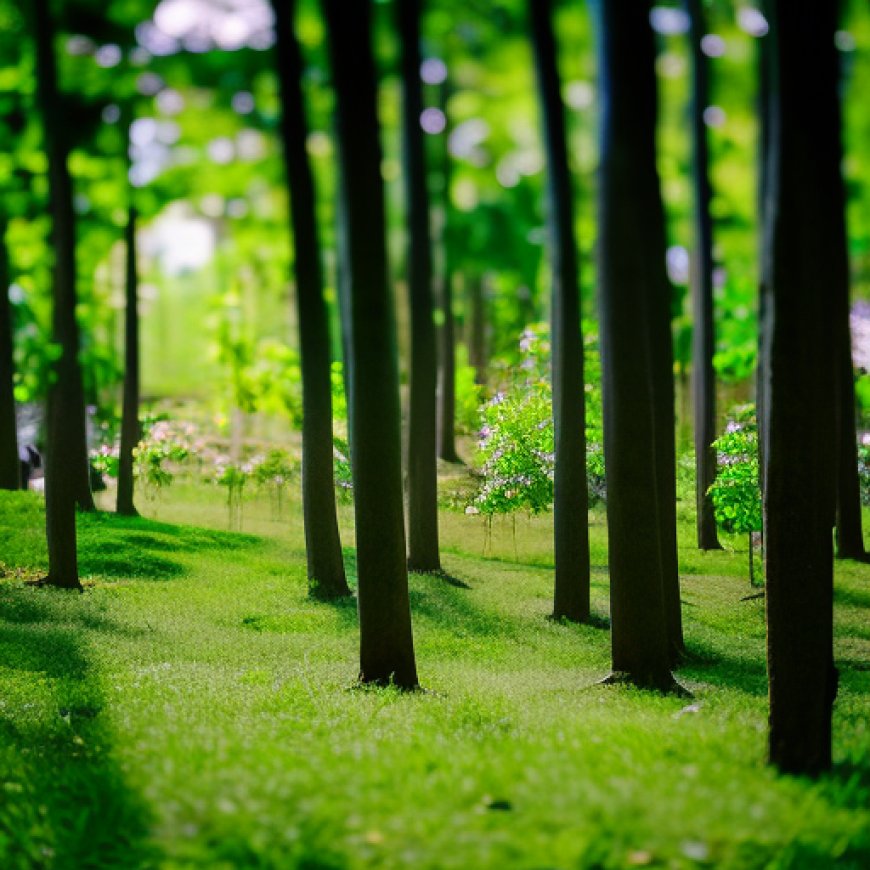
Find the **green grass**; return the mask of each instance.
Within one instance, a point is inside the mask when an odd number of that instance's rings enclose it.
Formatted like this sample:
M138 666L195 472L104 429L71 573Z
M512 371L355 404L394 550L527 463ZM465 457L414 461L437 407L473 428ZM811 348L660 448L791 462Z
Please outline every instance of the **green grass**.
M481 521L457 514L442 514L446 570L456 583L417 574L410 579L418 665L426 693L355 689L357 630L354 603L324 604L308 600L298 505L277 522L264 499L245 505L245 536L226 532L226 513L216 492L182 484L168 493L153 519L122 519L106 514L79 517L83 596L28 587L20 581L45 566L41 504L35 495L0 494L0 556L7 579L0 581L0 867L391 868L870 867L870 567L838 565L836 651L842 679L835 711L835 770L817 782L776 776L765 764L766 696L763 601L746 600L745 552L700 554L692 548L688 517L682 516L681 562L689 661L677 676L695 694L691 701L595 683L609 668L609 636L604 629L548 622L551 589L550 518L518 519L515 543L510 521L495 524L491 558L484 558ZM593 514L593 610L603 618L608 610L604 517ZM349 508L341 508L346 545L352 545Z

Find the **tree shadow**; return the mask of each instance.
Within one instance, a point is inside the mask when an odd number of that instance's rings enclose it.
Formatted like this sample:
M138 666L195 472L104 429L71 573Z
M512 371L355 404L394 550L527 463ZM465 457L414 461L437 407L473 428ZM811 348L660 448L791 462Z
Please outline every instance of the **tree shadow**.
M678 669L678 674L682 677L720 687L733 688L754 696L766 696L768 689L766 664L763 658L737 655L732 651L706 644L695 639L688 639L686 643L685 655Z
M0 800L0 867L153 867L157 857L148 841L150 815L141 799L129 790L112 755L111 733L103 713L104 702L99 680L91 669L68 609L58 611L50 593L40 593L39 600L11 603L7 595L0 604L0 683L4 702L0 707L0 774L8 800ZM28 598L38 593L18 589L13 595ZM108 620L104 628L114 630Z

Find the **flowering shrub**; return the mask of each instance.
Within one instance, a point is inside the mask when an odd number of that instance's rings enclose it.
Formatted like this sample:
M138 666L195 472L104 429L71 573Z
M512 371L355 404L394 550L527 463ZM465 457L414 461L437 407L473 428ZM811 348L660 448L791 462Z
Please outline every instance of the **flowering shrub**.
M333 436L333 461L335 486L339 500L349 502L352 498L353 489L352 472L349 446L347 441L337 436Z
M535 514L549 508L553 501L554 438L550 376L550 345L546 325L526 328L519 339L519 366L510 373L509 384L480 409L481 426L478 445L483 482L467 512L491 515L523 509ZM597 382L598 361L595 336L585 338L587 475L590 506L605 498L606 492L601 427L600 393L591 385Z
M273 510L273 515L276 519L280 519L282 514L284 489L287 483L297 469L298 464L285 450L277 449L272 449L264 456L256 456L251 459L252 474L257 483L262 487L266 487L269 491Z
M483 481L469 512L490 516L500 513L511 513L523 507L534 514L547 509L552 504L553 492L554 451L551 394L546 367L550 346L542 329L530 329L523 331L519 344L521 359L519 370L511 384L482 406L480 413L481 425L478 446Z
M191 424L176 422L164 417L145 419L143 426L144 436L133 452L134 460L134 473L142 485L143 494L150 499L156 499L164 487L169 486L174 478L178 466L188 460L194 453L194 445L198 430Z
M214 468L214 480L218 485L225 486L227 490L227 497L228 525L230 529L241 530L242 522L242 501L244 488L253 470L251 463L237 463L224 456L218 456Z
M859 441L857 450L858 462L858 469L862 504L866 505L870 505L870 433L864 433Z
M725 433L713 443L717 453L718 475L708 491L713 501L716 523L727 533L744 534L749 535L749 561L750 581L754 583L754 570L752 534L762 530L762 506L759 479L758 434L754 405L747 405L738 409L727 425Z

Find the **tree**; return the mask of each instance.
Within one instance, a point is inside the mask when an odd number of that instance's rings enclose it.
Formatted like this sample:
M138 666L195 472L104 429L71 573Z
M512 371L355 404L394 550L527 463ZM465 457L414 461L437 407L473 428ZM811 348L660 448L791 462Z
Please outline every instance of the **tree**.
M436 423L437 349L434 315L432 252L430 228L430 205L427 187L425 149L421 119L423 108L421 75L420 30L422 0L398 0L398 28L401 44L401 82L403 106L401 120L405 205L408 227L407 266L411 331L410 397L408 447L408 528L409 566L413 571L440 571L437 501L437 462Z
M565 114L561 98L556 47L552 26L552 3L548 0L532 0L528 3L547 164L548 221L552 278L551 329L554 439L555 451L554 478L554 529L555 581L553 617L580 621L588 621L590 582L584 396L583 346L580 324L580 300L571 175L567 155Z
M0 220L0 489L15 490L22 486L18 451L14 386L14 337L11 306L8 293L9 283L9 269L5 221Z
M137 213L132 203L128 207L128 213L125 231L126 257L125 284L124 363L121 433L119 451L116 509L119 514L133 516L138 514L134 505L134 459L133 452L141 437L141 428L139 418L140 376L137 249L136 243Z
M654 67L654 45L647 3L617 4L599 0L597 6L601 108L599 184L599 307L601 324L604 440L607 473L613 679L625 679L638 685L663 690L673 689L666 604L660 508L668 493L660 474L661 430L656 418L660 405L653 372L656 365L656 295L662 292L660 265L648 236L658 241L661 211L655 212L649 190L658 184L655 160L656 90Z
M295 2L273 1L277 33L278 73L282 103L281 129L287 180L289 189L295 260L296 292L303 399L303 450L302 471L303 507L310 594L318 597L333 598L349 595L342 555L333 484L333 426L330 343L328 313L323 293L323 278L313 178L306 150L308 131L301 85L302 57L294 30Z
M336 98L336 113L342 195L344 279L347 287L349 364L351 445L355 504L360 632L360 682L380 684L392 683L407 690L417 686L407 575L402 487L400 415L394 320L388 284L385 233L385 211L374 60L371 45L371 3L367 0L347 4L341 0L323 0Z
M448 79L442 83L442 106L445 116L445 129L442 135L444 143L443 160L443 195L442 265L440 301L441 323L439 332L437 441L439 458L447 462L456 463L460 461L456 450L455 433L456 403L456 327L453 298L455 264L453 254L453 239L455 218L450 197L450 188L452 172L452 161L448 145L451 126L448 111L449 97L451 89Z
M832 529L834 518L836 470L836 379L834 307L828 295L832 268L842 268L842 253L831 220L842 207L840 173L838 67L834 41L838 18L838 3L773 0L769 5L772 41L769 104L768 194L764 218L767 226L766 281L769 291L767 358L763 375L766 398L764 519L766 548L766 588L770 709L769 759L783 772L813 775L831 767L831 717L837 682L833 660L833 596Z
M716 453L712 443L716 437L716 386L713 358L715 350L713 298L713 227L710 206L712 191L709 175L709 153L704 113L709 101L708 63L700 44L705 32L701 0L684 0L684 7L689 16L692 67L691 118L692 133L695 252L692 277L693 347L693 403L696 485L696 526L698 547L703 550L722 549L717 536L714 509L708 490L716 478Z
M44 128L45 146L48 158L50 212L55 259L53 275L52 340L59 348L59 355L53 365L53 381L49 387L46 420L47 435L45 469L46 517L49 569L46 583L65 588L80 589L77 565L75 507L90 491L87 477L88 461L85 443L83 389L78 359L79 332L76 320L75 242L71 179L69 175L54 50L54 28L48 0L33 0L33 15L37 70L37 98Z

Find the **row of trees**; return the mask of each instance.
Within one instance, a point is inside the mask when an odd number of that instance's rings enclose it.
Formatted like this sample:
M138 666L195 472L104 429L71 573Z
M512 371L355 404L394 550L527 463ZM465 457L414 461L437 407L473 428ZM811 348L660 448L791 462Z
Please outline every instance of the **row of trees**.
M854 403L847 340L848 285L835 38L838 10L806 2L790 6L771 1L762 77L764 139L762 183L764 218L760 391L771 676L771 759L785 770L816 772L830 763L830 710L833 699L831 531L836 507L840 555L863 555L854 455ZM401 40L402 146L411 340L406 539L394 309L388 282L385 204L370 3L322 2L330 49L340 184L336 237L339 243L340 294L355 498L360 627L360 680L416 687L407 569L439 571L436 456L455 457L451 433L452 310L448 281L440 298L442 410L438 414L433 249L421 115L421 0L396 0L394 27ZM673 352L665 220L656 161L657 88L649 3L594 3L598 41L600 125L598 273L610 554L613 679L669 691L683 648L676 544ZM550 251L555 443L555 617L589 620L589 567L578 261L569 154L550 1L529 0L527 9L545 144ZM295 34L296 4L274 0L286 178L290 192L303 392L303 504L311 591L325 599L348 594L333 496L329 326L304 97L302 53ZM75 229L68 140L54 54L54 21L48 0L35 0L31 18L49 182L54 254L53 339L58 348L48 400L46 491L49 584L79 589L75 551L75 507L90 509L75 278ZM688 0L694 65L694 175L698 254L694 280L695 395L699 547L718 547L707 492L713 466L712 287L710 192L703 111L706 101L701 6ZM126 381L118 510L133 512L131 455L138 436L136 209L130 205L127 224ZM805 124L805 93L812 93L816 124ZM823 287L836 287L836 306L824 300ZM11 384L10 355L4 351L0 363ZM821 213L829 218L822 234L812 224Z

